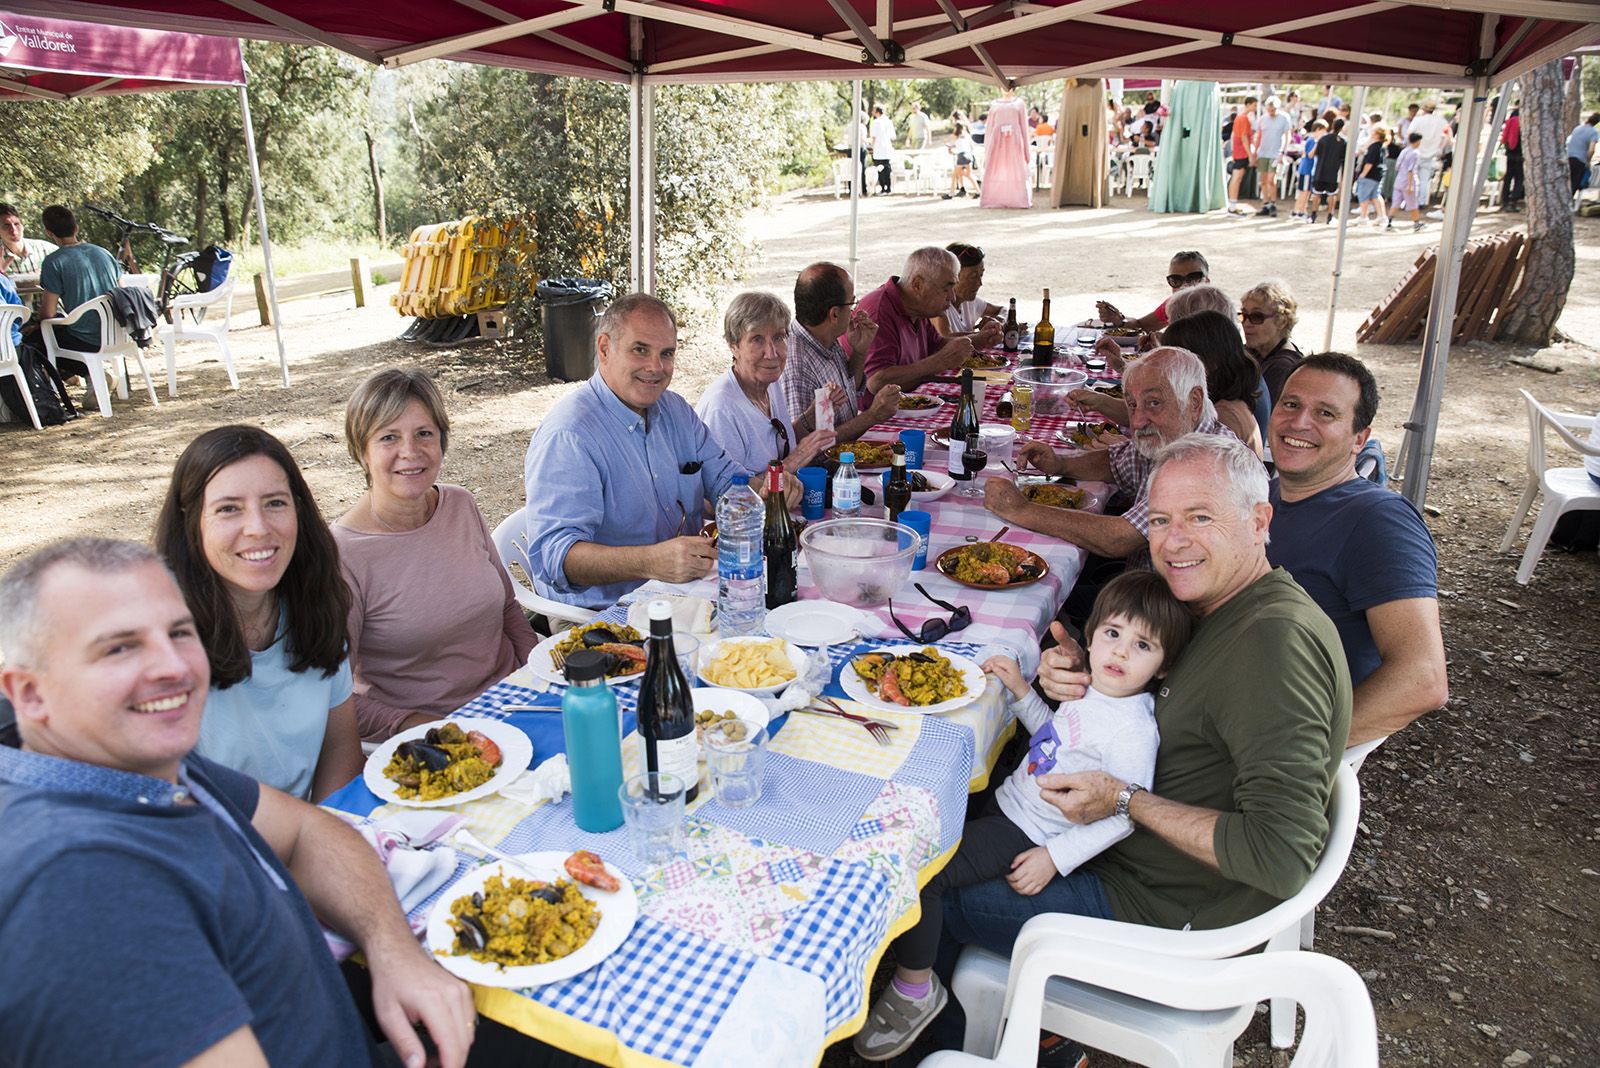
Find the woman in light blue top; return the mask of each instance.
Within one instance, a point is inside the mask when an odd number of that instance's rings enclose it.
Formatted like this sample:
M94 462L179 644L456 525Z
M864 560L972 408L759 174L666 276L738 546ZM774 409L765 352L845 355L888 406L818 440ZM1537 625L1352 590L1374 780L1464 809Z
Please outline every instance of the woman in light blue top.
M346 633L350 596L340 571L336 545L291 454L275 437L253 426L225 426L196 437L179 458L157 524L155 543L176 575L208 655L212 680L196 752L295 796L319 801L360 773L363 759L357 732Z
M732 356L732 368L707 387L695 409L727 456L748 476L763 473L771 461L778 460L791 475L812 462L836 440L832 430L815 431L798 441L779 381L787 362L789 328L792 316L783 301L770 293L750 291L736 295L725 313L724 334Z

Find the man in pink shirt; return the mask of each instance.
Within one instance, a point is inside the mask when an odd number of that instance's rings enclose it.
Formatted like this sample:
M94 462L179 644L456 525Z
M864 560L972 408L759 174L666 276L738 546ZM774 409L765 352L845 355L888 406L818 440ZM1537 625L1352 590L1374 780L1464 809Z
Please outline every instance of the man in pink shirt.
M864 363L866 397L891 384L909 390L936 375L958 369L974 349L968 337L941 338L931 320L942 315L952 303L959 270L957 257L941 247L924 247L913 252L906 261L900 276L893 276L861 300L858 307L879 326Z

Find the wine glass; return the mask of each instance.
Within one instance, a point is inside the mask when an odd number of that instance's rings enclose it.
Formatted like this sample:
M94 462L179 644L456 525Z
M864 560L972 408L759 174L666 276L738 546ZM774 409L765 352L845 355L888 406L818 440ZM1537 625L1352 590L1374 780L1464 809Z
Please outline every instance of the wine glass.
M988 460L988 453L982 449L978 436L969 437L961 456L962 467L969 480L955 490L956 495L969 498L976 498L983 495L975 475L986 467Z

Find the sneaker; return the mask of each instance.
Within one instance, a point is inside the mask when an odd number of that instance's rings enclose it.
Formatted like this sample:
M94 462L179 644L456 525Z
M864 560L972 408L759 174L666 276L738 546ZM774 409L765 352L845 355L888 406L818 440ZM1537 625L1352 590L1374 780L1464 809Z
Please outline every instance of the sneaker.
M1068 1039L1047 1031L1041 1031L1037 1061L1038 1068L1087 1068L1088 1058L1082 1047Z
M1273 218L1275 218L1279 215L1277 205L1275 202L1265 206L1269 215Z
M969 195L965 187L963 187L958 191L957 196L964 198Z
M1273 214L1272 207L1269 205L1264 205L1254 213L1258 216L1269 216Z
M945 1007L948 995L938 976L930 974L930 991L920 999L911 999L900 993L892 981L874 1004L864 1027L852 1040L854 1052L863 1059L874 1062L887 1060L905 1052L927 1026Z
M941 195L942 199L949 200L953 198L954 194L948 192Z
M1418 221L1413 223L1413 232L1420 232L1424 229L1425 223L1421 221Z
M1392 219L1391 218L1383 228L1385 232L1392 232L1394 228Z

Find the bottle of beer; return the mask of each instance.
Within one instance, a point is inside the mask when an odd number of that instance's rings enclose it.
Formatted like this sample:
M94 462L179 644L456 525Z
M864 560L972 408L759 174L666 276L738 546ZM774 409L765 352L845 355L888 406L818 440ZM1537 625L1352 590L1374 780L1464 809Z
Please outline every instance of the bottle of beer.
M912 488L907 474L905 444L897 440L893 445L892 464L884 495L888 518L892 522L898 521L900 515L910 504L912 497Z
M974 396L973 374L971 368L963 368L961 376L961 397L949 431L949 445L948 470L954 478L964 481L968 478L960 460L962 445L969 435L977 433L980 425L979 412Z
M1009 352L1018 352L1020 337L1020 333L1016 310L1016 301L1014 297L1010 299L1008 312L1004 327L1003 338L1003 348Z
M1043 292L1043 304L1040 320L1034 327L1032 364L1037 367L1047 367L1054 364L1054 330L1050 320L1050 292L1047 288Z
M768 610L793 602L797 595L797 538L794 524L789 515L783 491L783 468L780 462L772 461L767 468L767 490L763 536L763 550L766 563L766 589L765 602Z
M678 778L686 787L685 802L692 802L698 795L698 747L695 731L693 700L689 682L680 666L673 641L671 604L664 600L655 600L649 604L650 632L646 650L647 660L637 703L638 733L643 745L644 769L651 772L666 772Z

